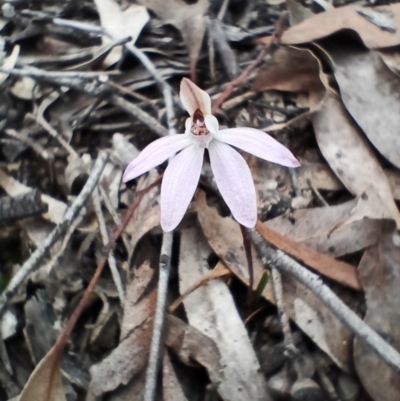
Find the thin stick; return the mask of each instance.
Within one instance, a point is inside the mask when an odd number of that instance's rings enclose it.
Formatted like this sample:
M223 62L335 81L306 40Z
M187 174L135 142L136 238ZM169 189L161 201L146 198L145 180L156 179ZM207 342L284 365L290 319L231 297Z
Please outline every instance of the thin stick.
M251 246L251 241L246 228L240 224L240 226L243 242L248 268L249 277L248 292L248 300L249 304L251 304L254 287L254 273L252 257Z
M53 230L44 242L42 247L35 250L28 259L21 267L13 277L0 297L0 316L2 316L10 300L15 294L28 275L38 268L47 253L52 247L64 234L68 228L73 222L84 205L86 200L96 186L106 164L108 158L108 154L105 151L100 152L90 176L82 190L70 207L66 211L63 221L57 226Z
M106 245L109 241L109 237L103 213L101 208L101 204L99 192L98 188L96 187L92 194L93 203L99 226L100 232L102 239L103 245ZM117 265L113 251L111 250L109 254L108 259L110 269L113 279L115 285L117 289L118 294L122 307L124 304L125 298L125 294L120 274L119 273Z
M27 113L26 117L36 122L42 126L48 133L58 141L61 146L65 148L70 155L76 157L80 157L77 153L68 142L66 142L58 132L44 119L43 115L34 115L30 113Z
M231 95L235 88L240 87L238 86L243 85L246 79L257 66L263 61L265 56L271 51L273 46L279 44L281 36L285 28L285 24L287 17L285 14L275 23L275 29L272 38L271 42L268 46L264 46L257 57L246 69L227 85L225 89L214 102L212 106L212 113L214 114L221 106L227 98Z
M400 356L399 352L386 342L345 304L340 299L328 286L324 285L320 277L311 272L281 251L273 248L263 241L256 231L252 231L250 234L255 245L261 256L263 263L267 266L272 265L277 268L280 272L285 272L291 274L300 282L313 292L336 317L344 324L351 329L360 340L369 345L376 353L379 357L397 372L400 373Z
M112 204L112 202L108 194L105 190L102 184L99 187L101 197L109 212L114 222L115 226L119 226L121 224L121 220L117 212ZM121 233L121 237L126 249L127 249L128 251L130 242L129 241L126 233Z
M8 135L14 138L15 138L31 147L35 152L45 160L48 161L52 161L55 157L51 154L39 144L39 143L28 136L13 129L6 129L5 132Z
M164 233L161 251L159 270L159 276L157 292L157 300L154 319L152 338L150 348L148 367L146 373L146 380L143 401L153 401L155 397L155 393L157 386L157 376L162 329L163 327L165 312L165 307L170 269L170 261L172 248L173 236L172 232L168 233Z
M167 120L168 130L170 135L176 134L176 120L173 105L174 105L173 101L172 90L163 77L158 71L146 54L141 51L132 44L130 43L124 45L124 47L138 58L144 66L154 78L161 91L163 95L167 114Z
M153 117L134 104L126 100L119 95L112 95L109 100L113 104L119 107L135 117L150 128L160 136L164 136L168 135L168 131Z
M283 290L281 276L280 272L273 266L271 266L271 274L273 286L274 295L282 328L284 338L285 352L288 357L292 359L299 354L299 352L294 343L291 331L288 317L284 310L283 299Z
M109 253L113 248L116 242L126 227L140 203L144 195L157 185L158 185L160 180L158 178L156 181L138 193L128 210L124 216L122 223L113 234L110 240L103 250L103 255L99 261L96 270L83 295L78 305L74 311L61 334L59 336L54 347L58 349L60 353L68 341L71 333L89 300L92 292L103 270L108 258Z

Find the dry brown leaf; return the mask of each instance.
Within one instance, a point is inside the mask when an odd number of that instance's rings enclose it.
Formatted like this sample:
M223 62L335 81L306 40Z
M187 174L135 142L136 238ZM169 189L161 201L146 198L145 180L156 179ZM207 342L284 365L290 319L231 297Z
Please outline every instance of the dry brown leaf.
M140 0L140 3L150 9L162 20L168 24L174 25L180 32L189 54L191 77L195 82L195 70L196 64L201 48L206 27L204 17L209 5L209 0L199 0L193 4L189 4L183 0Z
M262 91L271 89L291 92L310 91L323 91L324 87L320 77L320 65L318 59L307 49L301 49L289 47L282 47L275 51L271 60L259 72L252 86L252 91Z
M361 289L357 274L355 267L347 263L335 260L329 256L321 254L316 251L286 237L270 229L260 221L257 221L256 228L259 233L264 239L291 256L299 260L309 267L313 268L322 274L342 284L357 290Z
M351 363L350 346L352 339L352 333L330 312L328 308L305 287L288 274L282 274L284 309L288 315L324 352L328 354L335 363L344 370L348 370ZM246 257L243 247L242 235L238 224L231 218L222 218L214 208L208 207L203 193L200 193L196 200L198 217L204 233L210 245L215 252L238 278L248 285L248 269ZM252 252L255 284L259 282L265 270L254 248ZM275 302L270 282L262 294L270 302ZM352 303L350 298L345 302Z
M316 15L288 29L282 36L282 44L298 44L311 42L322 38L344 29L348 29L356 31L367 48L374 49L396 46L400 44L400 3L385 6L381 6L367 9L379 13L393 15L393 24L397 29L393 33L379 27L360 14L360 11L367 10L357 5L350 5L330 10Z
M153 317L156 299L156 291L154 287L153 277L155 270L150 267L148 263L144 263L140 268L134 270L134 276L128 286L121 329L120 342L118 346L104 360L97 364L92 366L90 370L92 377L90 385L90 391L97 396L115 389L119 386L128 384L134 375L138 373L143 369L147 362L151 338Z
M59 350L53 347L39 363L36 367L23 389L19 398L19 401L67 401L64 391L60 369L60 360L61 356Z
M195 328L189 325L172 315L167 315L165 320L164 337L164 344L171 348L175 352L182 362L190 365L194 360L207 369L210 378L212 382L218 382L223 379L222 370L222 365L220 359L220 353L215 343L212 339L205 335Z
M277 62L270 64L266 74L260 73L255 84L256 90L267 89L283 89L291 91L303 90L310 92L310 108L314 111L312 118L317 141L322 153L332 169L348 190L358 197L370 186L374 186L377 192L395 220L397 225L400 226L400 214L394 201L389 183L373 152L347 113L337 96L330 90L325 90L318 86L318 78L323 83L325 88L329 88L327 79L321 71L319 63L310 51L302 51L298 49L281 49L282 58L276 57ZM308 76L296 84L297 70L303 71ZM281 86L281 76L285 84Z
M135 43L140 33L149 20L149 15L145 7L135 4L131 4L126 8L122 10L117 1L113 0L94 0L99 14L102 27L112 35L114 39L121 39L131 37L131 43ZM118 62L122 55L122 49L120 46L111 50L110 54L106 58L104 62L104 66L109 66ZM104 43L109 43L110 39L105 37L103 40Z
M127 386L122 386L118 388L106 396L108 401L143 401L143 394L146 378L146 372L147 371L143 370L136 375L130 382ZM85 401L94 401L94 397L91 398L87 397Z
M400 91L400 78L389 70L377 52L371 51L349 44L345 48L332 40L323 47L333 62L334 74L340 88L341 97L345 106L351 115L356 121L371 142L381 154L395 166L400 168L400 137L399 133L400 99L398 95Z
M374 329L395 348L400 351L400 328L399 324L400 316L399 304L400 300L399 294L400 276L400 238L398 234L386 236L381 243L371 248L365 252L359 267L359 274L365 293L367 308L367 312L364 319L366 323ZM368 347L361 341L355 339L354 350L354 360L357 373L369 395L376 401L391 401L400 399L400 374L390 368Z
M336 206L296 210L289 219L283 215L263 223L269 228L290 239L308 246L319 252L336 257L356 252L377 243L383 235L393 231L396 226L374 190L371 188L359 198Z
M313 187L320 190L335 191L339 191L344 189L343 185L340 181L334 174L328 165L320 163L308 163L304 162L300 167L296 169L296 173L297 185L301 190L310 189L309 181ZM395 200L400 200L400 173L391 169L384 169L384 172L387 178Z
M327 92L321 106L312 116L312 120L316 137L320 150L334 172L350 192L357 196L361 196L368 187L373 186L395 221L398 227L400 227L400 214L394 201L392 192L387 179L379 163L368 144L357 127L355 125L337 96L330 92Z
M230 291L222 280L217 279L198 289L183 300L188 319L190 324L204 334L213 339L221 355L222 371L223 378L218 387L218 392L223 400L235 401L250 400L269 400L265 387L264 379L260 371L260 367L252 345L249 339L247 331L238 313ZM184 292L193 283L202 278L208 271L208 257L212 252L198 226L193 227L182 231L179 263L180 293Z

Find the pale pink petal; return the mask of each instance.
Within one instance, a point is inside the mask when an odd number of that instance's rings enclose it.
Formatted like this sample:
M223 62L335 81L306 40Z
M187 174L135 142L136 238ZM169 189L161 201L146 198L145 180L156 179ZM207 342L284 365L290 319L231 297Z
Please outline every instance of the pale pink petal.
M254 227L257 219L257 210L256 193L251 173L247 164L241 155L230 146L218 141L213 140L209 146L209 151L211 167L214 174L217 185L234 218L242 225L248 227Z
M196 109L199 109L204 115L211 114L211 100L210 96L191 81L187 78L183 78L181 82L180 89L180 98L183 105L190 115L192 116Z
M204 119L205 120L205 124L208 130L213 134L217 133L219 129L219 123L216 117L212 115L206 115Z
M265 160L289 167L298 167L301 165L298 161L288 149L266 133L256 129L250 128L234 128L221 130L213 136L220 141L236 147Z
M182 151L171 160L164 174L161 187L161 226L164 232L172 231L179 224L183 217L192 198L199 181L203 162L204 149L192 145Z
M176 153L191 144L191 140L189 134L179 135L173 135L160 138L148 145L133 161L128 164L123 176L123 182L126 182L135 178L155 167L161 164Z

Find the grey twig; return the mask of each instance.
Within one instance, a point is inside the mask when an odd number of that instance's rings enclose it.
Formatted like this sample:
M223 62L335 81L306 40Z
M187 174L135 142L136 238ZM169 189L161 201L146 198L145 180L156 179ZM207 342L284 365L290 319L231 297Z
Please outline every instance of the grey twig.
M27 277L31 273L38 267L51 247L62 237L68 228L75 219L80 211L82 209L87 198L91 194L99 179L105 166L108 156L107 152L100 152L90 176L87 181L81 192L66 212L63 220L60 224L56 226L44 242L42 247L35 250L28 259L21 267L13 277L0 297L0 317L3 314L10 300L15 294L17 290Z
M146 380L143 401L153 401L155 397L159 356L161 337L165 314L165 303L167 294L169 274L170 272L170 262L172 247L173 234L164 232L160 258L160 267L157 294L157 299L154 319L152 337L148 365L146 373Z
M108 194L102 185L99 185L101 199L102 199L115 224L115 226L120 226L121 224L121 220L117 212L112 204L112 202ZM121 234L122 241L123 241L126 248L127 249L129 249L129 241L127 236L125 232Z
M137 57L153 77L163 95L166 109L167 117L167 122L169 134L176 134L176 120L173 105L174 107L173 101L172 90L163 77L158 71L146 54L141 51L132 44L128 43L129 44L125 44L125 48Z
M283 291L281 275L277 268L271 265L271 273L274 295L282 327L283 337L284 335L285 352L289 358L293 358L298 355L298 351L294 343L291 331L288 317L284 310L283 299Z
M210 35L213 39L215 47L221 56L221 60L223 64L224 68L230 79L230 80L234 80L240 72L240 69L237 63L235 55L232 49L229 45L227 40L226 35L221 26L221 21L213 19L215 20L210 19L207 25L208 35Z
M62 147L64 147L70 155L75 157L79 157L75 150L72 147L69 143L65 141L62 137L45 119L41 114L34 115L30 113L27 113L27 117L33 120L39 124L53 137L57 140Z
M46 161L50 161L54 159L54 156L51 154L45 149L36 141L35 141L27 135L25 135L13 129L6 129L5 132L8 135L14 138L15 138L31 147L34 151Z
M92 196L94 207L98 222L101 236L104 246L109 242L109 237L102 210L101 205L100 197L98 188L96 186L93 191ZM121 305L124 305L125 298L125 294L121 278L118 269L114 254L112 250L111 250L108 257L108 261L112 276L120 299Z
M40 193L36 190L32 190L28 192L18 196L8 196L0 197L0 221L8 220L13 219L19 219L33 216L45 213L48 211L48 206L46 203L42 202Z
M288 273L292 275L309 289L329 308L334 315L354 332L361 340L367 344L376 352L378 356L397 372L400 372L400 354L390 345L386 342L358 316L340 300L340 299L328 286L324 285L319 276L311 272L293 259L282 252L266 244L260 236L255 231L251 231L251 236L254 243L262 258L263 262L266 266L275 266L279 271Z
M122 109L126 112L134 116L151 129L159 135L164 136L168 135L168 131L154 118L150 115L134 104L126 100L122 97L118 95L112 95L110 99L111 102Z

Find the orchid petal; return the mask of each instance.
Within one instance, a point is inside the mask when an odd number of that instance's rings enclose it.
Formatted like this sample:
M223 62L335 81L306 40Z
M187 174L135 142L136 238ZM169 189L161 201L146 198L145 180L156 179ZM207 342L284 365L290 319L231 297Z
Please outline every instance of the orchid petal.
M204 91L187 78L183 78L181 82L180 89L180 98L183 105L190 115L192 116L197 108L205 115L211 114L211 99L209 95Z
M230 146L218 141L213 140L209 146L209 151L211 167L214 174L217 185L234 218L242 225L248 227L254 227L257 219L257 208L256 193L251 173L247 164L241 155Z
M206 115L204 118L205 124L208 130L213 134L217 133L219 129L219 123L216 117L212 115Z
M201 173L203 161L204 149L193 145L185 149L171 160L164 174L161 187L161 226L164 232L172 231L180 223L195 192Z
M231 145L265 160L289 167L299 167L300 163L298 161L288 149L263 131L251 128L234 128L221 130L213 135L216 139L227 144Z
M123 176L123 182L126 182L135 178L155 167L161 164L176 153L180 151L191 144L191 140L188 134L182 135L173 135L160 138L148 145L133 161L128 164Z

